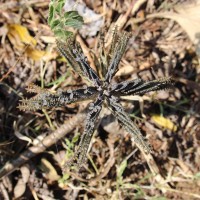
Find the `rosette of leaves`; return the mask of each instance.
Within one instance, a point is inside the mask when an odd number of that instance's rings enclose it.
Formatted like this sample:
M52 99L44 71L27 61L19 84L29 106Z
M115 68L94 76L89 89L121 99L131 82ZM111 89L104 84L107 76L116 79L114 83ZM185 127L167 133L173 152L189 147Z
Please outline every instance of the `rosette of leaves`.
M102 71L102 76L105 78L101 78L90 66L82 51L80 44L71 37L65 42L62 40L57 40L57 46L60 53L64 56L71 67L80 75L85 78L90 82L91 86L87 86L79 89L73 90L62 91L54 93L49 92L48 90L39 88L38 86L32 85L28 88L28 91L37 93L36 96L29 99L24 99L19 107L21 109L27 109L32 110L62 106L75 102L87 99L95 99L94 102L89 104L88 113L86 119L84 131L81 137L78 148L71 160L66 163L65 168L76 165L78 169L87 161L87 153L98 119L104 101L107 106L125 129L129 132L134 139L135 143L143 149L147 153L151 152L150 144L145 140L138 127L133 122L120 103L120 96L133 95L142 95L148 92L166 89L172 86L173 81L170 77L166 77L149 81L145 81L139 78L134 80L117 83L113 83L112 80L118 69L119 63L126 49L130 34L126 32L118 33L116 28L113 33L112 42L110 48L106 54L106 60L100 56L99 61ZM103 48L104 56L105 52Z
M78 12L74 10L74 11L63 12L63 7L65 3L66 0L51 0L50 4L49 5L49 10L48 23L56 38L66 39L74 34L70 31L69 32L69 27L75 28L76 29L80 29L84 21L82 16L80 16Z

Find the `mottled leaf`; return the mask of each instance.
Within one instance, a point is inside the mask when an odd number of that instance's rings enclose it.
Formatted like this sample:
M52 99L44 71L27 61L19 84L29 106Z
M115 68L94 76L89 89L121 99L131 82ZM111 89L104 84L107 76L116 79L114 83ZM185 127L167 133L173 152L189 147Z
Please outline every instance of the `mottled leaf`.
M105 78L106 82L110 82L112 78L115 74L117 72L119 63L126 49L127 44L130 36L131 35L126 32L123 32L122 35L120 35L117 42L113 44L114 46L112 48L112 57L109 64L108 71ZM113 35L116 37L118 37L115 34Z
M104 99L107 99L107 104L113 114L123 126L132 136L136 144L147 153L151 152L151 148L148 142L146 142L138 127L133 122L129 116L124 110L119 101L119 96L132 95L141 95L151 91L155 91L170 88L173 84L172 78L161 78L156 80L146 81L139 79L119 83L115 84L111 84L111 80L117 71L119 63L126 49L129 37L129 34L124 32L121 34L117 34L117 29L116 27L113 33L113 38L110 49L108 53L110 55L106 55L105 48L100 55L105 57L100 59L101 74L106 76L104 80L100 80L97 74L89 65L84 55L79 43L75 42L74 38L70 37L64 43L64 39L57 40L57 46L61 54L64 56L75 72L87 79L95 86L93 87L85 87L80 89L56 92L51 92L47 89L43 89L32 84L28 87L27 91L38 94L30 99L23 99L21 105L18 105L20 109L34 110L38 109L62 106L74 102L97 97L96 101L90 104L89 113L88 111L84 132L82 136L77 150L72 158L65 164L64 169L69 168L73 165L79 169L85 162L87 158L87 154L97 121ZM69 12L65 17L71 17L75 19L79 19L78 13ZM65 37L68 33L63 32L62 28L58 29L56 25L55 26L57 31ZM101 47L104 48L104 44L102 43ZM105 68L107 73L105 75Z
M23 99L21 100L21 104L17 107L21 110L36 110L44 108L58 107L75 102L83 100L88 99L94 98L97 92L94 87L90 87L79 89L73 90L61 91L56 93L52 93L47 90L41 89L40 89L36 86L30 86L32 87L27 90L29 91L38 93L37 95L29 99Z
M89 65L85 56L84 55L79 43L75 42L72 38L69 38L66 43L62 42L61 40L57 40L57 46L61 54L63 55L74 70L74 71L78 73L82 76L90 81L96 86L100 86L101 84L99 78L96 73Z
M113 114L120 122L127 131L131 134L134 139L135 143L142 147L145 152L149 153L151 152L151 148L148 142L145 142L145 139L138 128L133 122L130 118L128 114L125 112L123 108L118 101L118 100L116 97L112 96L111 98L107 98L108 103L110 108L111 108L111 111Z
M173 84L173 81L170 76L169 78L161 78L156 80L148 81L143 81L142 79L138 79L131 81L125 81L118 84L113 84L111 88L112 88L112 93L116 95L142 95L149 92L154 91L156 91L170 88Z
M100 94L95 102L90 104L89 109L86 120L86 123L83 135L81 136L81 140L77 150L75 153L74 157L65 164L64 169L68 168L72 165L77 166L77 167L79 170L82 166L87 160L87 152L89 148L90 142L94 133L95 126L100 112L102 107L103 100L102 98L102 94ZM76 165L74 162L76 159Z

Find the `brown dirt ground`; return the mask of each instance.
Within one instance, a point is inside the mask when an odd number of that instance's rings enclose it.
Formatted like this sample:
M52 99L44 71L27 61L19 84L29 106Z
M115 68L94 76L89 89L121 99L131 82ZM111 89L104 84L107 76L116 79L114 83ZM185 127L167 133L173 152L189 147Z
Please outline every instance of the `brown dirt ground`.
M130 135L121 128L106 109L89 152L89 159L87 165L79 174L72 174L63 176L61 168L66 150L66 136L52 143L55 144L24 162L20 166L16 165L10 174L2 177L0 181L0 199L116 199L200 199L200 133L199 114L200 108L199 61L193 44L181 26L174 21L162 18L146 18L149 14L172 10L177 4L182 5L184 1L172 0L168 1L150 0L144 2L133 14L129 7L135 6L136 1L126 0L117 1L105 0L91 1L85 0L87 7L96 12L102 14L105 21L105 26L109 27L117 21L122 24L122 29L133 33L126 52L120 64L120 69L116 76L117 81L132 79L139 76L147 80L155 77L172 76L177 81L172 89L145 95L140 98L140 102L144 102L144 109L142 114L138 101L124 100L123 104L132 116L133 121L137 123L143 133L152 145L154 151L153 156L163 178L160 183L151 172L144 157L131 141ZM0 80L0 164L3 169L6 162L20 158L25 151L34 145L33 140L37 137L44 137L54 132L83 110L89 102L77 103L61 108L43 111L20 111L17 107L22 96L29 97L25 90L26 86L32 83L40 85L43 80L44 86L50 88L53 81L66 74L66 78L54 89L65 89L84 85L84 81L68 68L67 64L61 60L52 39L53 35L47 23L49 1L43 0L19 1L0 1L1 12L0 17ZM33 48L47 52L49 56L44 56L36 61L31 53L25 50L26 46L16 37L12 42L8 36L10 24L19 24L27 28L31 36L35 37L37 45ZM98 50L96 46L99 39L98 35L83 37L79 34L82 45L86 45L85 50L92 49L95 54ZM79 121L67 134L67 138L70 142L74 135L81 134L83 130L83 123ZM162 122L156 122L152 117L156 115L162 115L177 127L171 128ZM127 159L127 163L121 176L118 171L122 168L122 162Z

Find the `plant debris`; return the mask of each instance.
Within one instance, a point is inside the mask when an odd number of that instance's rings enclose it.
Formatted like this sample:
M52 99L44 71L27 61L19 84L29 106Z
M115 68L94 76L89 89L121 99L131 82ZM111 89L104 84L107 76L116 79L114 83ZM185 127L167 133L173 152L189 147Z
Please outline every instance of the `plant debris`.
M101 1L84 1L85 7L98 15L104 24L99 31L100 24L95 24L93 36L88 35L89 29L83 33L79 31L74 32L74 40L79 42L85 59L97 75L102 79L107 60L102 60L101 65L96 64L101 55L113 57L107 53L111 45L114 26L118 27L118 34L126 32L131 33L126 49L118 66L119 70L113 79L113 84L119 85L124 82L138 79L148 83L159 78L172 76L175 81L174 89L146 93L141 96L133 95L128 98L120 98L121 105L131 120L131 124L135 124L151 145L153 150L153 154L146 154L138 149L130 134L121 127L110 111L103 107L94 134L92 141L88 147L87 160L79 172L72 170L62 174L62 167L76 151L84 131L85 111L92 100L86 100L52 108L42 108L41 104L29 104L24 99L24 106L29 107L28 112L21 111L17 108L19 101L25 98L30 99L35 103L42 97L56 96L64 91L75 91L81 88L92 87L87 79L83 79L75 73L57 50L56 40L47 22L49 14L49 1L34 0L34 1L11 1L1 1L0 34L1 41L0 52L0 60L1 64L0 75L0 135L0 161L1 165L0 174L0 199L9 199L99 199L200 199L200 143L199 139L200 121L199 61L198 48L198 26L193 26L198 20L198 6L192 6L198 1L192 0L184 1L180 0L160 1L155 0ZM79 19L74 5L72 19ZM175 18L181 16L187 19L187 24ZM33 109L33 105L43 109ZM29 92L25 91L30 84ZM189 15L184 15L186 9ZM79 57L76 62L80 60L84 57ZM10 26L14 28L10 33ZM77 1L78 6L83 5Z

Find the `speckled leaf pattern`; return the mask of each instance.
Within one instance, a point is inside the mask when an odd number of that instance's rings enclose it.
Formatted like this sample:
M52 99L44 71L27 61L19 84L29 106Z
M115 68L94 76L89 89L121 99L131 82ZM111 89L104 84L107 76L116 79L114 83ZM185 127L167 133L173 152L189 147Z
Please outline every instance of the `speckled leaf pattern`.
M21 104L19 105L19 109L24 110L36 110L44 108L48 108L64 106L64 105L88 99L90 99L94 98L97 93L95 87L89 87L73 90L70 89L66 91L61 91L54 93L47 91L49 90L39 88L38 86L34 86L32 85L30 89L30 87L27 89L29 92L38 93L37 95L29 99L23 99L21 100Z
M126 49L126 48L130 35L125 32L124 31L120 37L119 37L117 42L115 43L113 43L117 40L115 38L117 37L115 31L114 33L114 42L112 43L113 47L111 45L111 53L112 57L109 64L108 71L105 78L105 81L110 83L111 80L115 74L117 72L119 63Z
M130 133L131 133L132 137L133 137L135 142L145 150L145 152L149 153L151 152L151 148L149 143L147 142L145 142L145 140L143 136L137 126L135 125L134 124L127 113L125 112L123 108L119 102L118 98L114 96L111 96L111 98L107 98L108 103L111 111L115 117L119 120L123 127Z
M87 160L87 152L89 148L90 142L93 136L96 122L97 122L98 116L102 108L103 98L102 99L102 94L99 94L99 95L94 103L91 103L89 107L89 111L87 115L85 128L79 144L78 149L75 154L73 158L66 163L65 167L67 166L74 165L79 169ZM74 163L72 162L75 161Z
M153 91L155 91L169 88L170 87L173 85L173 81L172 81L171 77L167 78L161 78L156 80L148 81L143 81L142 79L138 79L131 81L125 81L118 84L113 85L112 88L113 93L120 95L140 95Z
M60 40L57 40L57 46L60 52L66 59L70 65L71 65L75 72L79 73L79 75L80 75L87 79L93 84L96 86L100 86L100 82L99 78L96 73L89 65L85 56L84 55L79 43L74 41L73 39L68 39L66 43Z
M60 52L67 60L74 70L76 72L89 80L93 86L91 87L87 86L84 88L53 93L49 92L47 89L42 89L37 86L31 85L27 90L31 92L37 93L37 95L30 99L24 99L19 107L21 109L41 109L44 107L50 108L51 107L63 106L70 103L80 101L86 99L91 99L96 98L95 102L90 104L83 135L82 136L77 150L72 158L68 161L64 167L64 170L68 169L72 166L76 165L79 170L87 159L87 153L103 103L105 99L108 107L126 130L131 134L136 144L149 154L151 150L150 144L145 139L137 126L133 122L129 116L124 110L122 106L119 102L119 97L127 95L142 95L148 92L166 89L172 86L173 82L172 78L161 78L156 80L146 81L139 79L117 83L111 83L113 77L117 71L119 63L126 49L126 48L130 34L125 32L119 34L115 27L113 34L113 39L111 43L111 48L105 56L108 60L104 62L100 58L104 66L107 62L109 66L106 66L107 72L104 80L100 80L97 74L89 65L83 53L79 43L75 42L73 38L67 40L66 43L62 41L57 41L57 46Z

